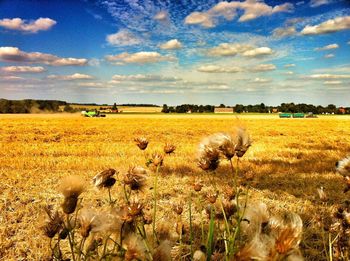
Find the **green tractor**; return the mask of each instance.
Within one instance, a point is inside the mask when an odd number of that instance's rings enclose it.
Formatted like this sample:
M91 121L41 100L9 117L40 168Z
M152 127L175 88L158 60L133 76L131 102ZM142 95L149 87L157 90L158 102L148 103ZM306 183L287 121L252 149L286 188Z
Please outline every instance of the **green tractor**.
M86 117L106 117L106 115L104 114L99 114L101 113L97 110L94 110L90 111L82 111L82 115Z

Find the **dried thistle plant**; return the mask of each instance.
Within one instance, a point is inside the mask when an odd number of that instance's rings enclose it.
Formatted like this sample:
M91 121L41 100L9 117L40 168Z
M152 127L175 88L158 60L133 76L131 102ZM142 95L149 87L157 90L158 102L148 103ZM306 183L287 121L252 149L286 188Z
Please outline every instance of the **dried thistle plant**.
M47 207L44 208L44 209L47 215L47 219L45 222L44 226L41 227L47 237L52 238L63 229L63 218L59 213L58 211L54 211L54 212Z
M247 150L248 150L252 143L251 137L250 136L246 130L246 129L241 127L237 127L235 136L235 140L236 148L235 146L236 155L238 158L243 157Z
M141 150L145 150L147 148L149 141L148 142L147 138L143 137L138 137L134 139L134 140L136 144L139 148Z
M117 173L119 173L114 169L109 169L105 170L93 177L93 181L94 185L98 188L109 188L113 186L115 184L116 180L116 179L112 177Z
M62 204L62 208L64 212L64 213L69 214L73 213L75 210L78 200L79 195L85 190L85 186L86 184L84 180L81 177L77 176L68 176L64 178L63 178L59 186L59 190L64 197L64 201Z
M350 176L350 156L347 157L341 160L336 163L336 168L337 172L344 176Z
M175 151L176 147L175 145L168 143L166 143L164 147L164 153L169 155L173 153Z
M147 172L146 169L145 169L141 167L130 167L127 174L124 176L123 181L125 185L129 186L131 190L141 190L146 186L147 176L146 177Z

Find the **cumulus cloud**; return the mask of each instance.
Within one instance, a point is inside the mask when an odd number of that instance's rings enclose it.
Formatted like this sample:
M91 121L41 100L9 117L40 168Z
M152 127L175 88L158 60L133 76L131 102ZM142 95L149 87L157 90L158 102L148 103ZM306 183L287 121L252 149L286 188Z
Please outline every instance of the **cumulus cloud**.
M242 68L238 67L230 66L232 67L226 67L215 65L203 65L198 68L197 71L207 73L234 73L241 72L242 70Z
M248 57L253 57L265 55L269 55L273 53L271 48L267 47L260 47L258 48L254 48L254 49L243 52L242 55Z
M157 13L153 18L156 20L160 21L164 21L168 19L168 13L165 11L161 11Z
M286 71L282 73L288 75L293 75L295 73L292 71Z
M291 36L296 34L297 32L294 26L288 26L286 27L281 27L274 29L272 35L274 36L272 37L281 38Z
M250 71L254 72L258 72L271 71L276 69L276 66L273 64L260 64L256 66L255 66L250 69Z
M113 83L127 81L148 82L158 81L169 82L174 82L179 80L178 78L174 77L170 77L155 75L151 75L138 74L134 75L114 75L112 76L112 80L115 82Z
M333 2L330 0L311 0L310 3L310 7L317 7L323 5L329 4Z
M125 52L117 55L108 55L105 57L107 61L111 62L118 65L122 65L126 63L139 63L137 64L153 63L165 61L176 61L175 57L167 55L161 55L160 53L156 52L145 52L129 53Z
M350 75L342 74L312 74L307 77L311 79L315 79L319 80L318 79L322 80L329 79L350 79Z
M338 85L342 84L342 81L324 81L324 84L327 85Z
M333 58L336 56L333 54L327 54L323 57L327 59Z
M83 74L77 73L70 75L51 75L47 76L48 79L53 80L71 81L76 80L85 80L92 79L94 78L90 75Z
M38 52L30 52L30 53L22 51L16 47L0 47L0 61L11 62L39 63L55 66L81 65L87 65L87 59L77 58L62 58L51 54L47 54Z
M132 33L130 31L123 29L116 33L107 35L106 40L110 45L117 46L123 46L136 45L140 43L141 43L141 39L140 39Z
M103 83L99 82L80 82L79 81L78 86L87 87L104 87L105 85Z
M241 2L237 1L228 2L224 1L217 4L207 11L205 12L193 12L185 18L185 24L197 24L207 28L215 27L217 23L217 19L222 17L227 20L231 20L237 15L238 11L242 10L243 12L239 19L240 22L243 22L252 20L262 16L268 16L280 12L292 12L294 9L293 5L289 3L273 6L275 7L270 6L265 3L258 0L246 0L245 2Z
M343 30L350 29L350 16L345 16L343 17L339 17L332 19L326 21L320 24L312 26L308 25L301 31L301 34L306 35L314 35L331 33Z
M287 68L294 67L297 65L293 64L285 64L284 67Z
M45 71L45 68L44 68L40 66L8 66L6 67L2 67L0 70L9 73L40 73Z
M223 43L219 45L208 50L208 55L213 56L234 56L238 54L240 54L246 57L253 57L272 54L274 52L268 47L260 47L256 48L250 45L233 43L235 44L229 43Z
M160 45L161 50L162 49L169 50L179 49L182 48L182 43L176 39L171 39L173 40L170 40L165 43Z
M44 31L48 30L52 27L57 23L56 21L49 18L40 18L36 20L32 21L27 21L20 18L16 18L10 19L6 18L0 20L0 27L3 27L10 30L15 30L30 33L36 33L39 31Z
M258 77L256 78L251 82L256 83L266 83L271 82L271 79L261 78Z
M314 49L317 51L330 50L339 48L339 45L337 44L330 44L323 47L317 48Z

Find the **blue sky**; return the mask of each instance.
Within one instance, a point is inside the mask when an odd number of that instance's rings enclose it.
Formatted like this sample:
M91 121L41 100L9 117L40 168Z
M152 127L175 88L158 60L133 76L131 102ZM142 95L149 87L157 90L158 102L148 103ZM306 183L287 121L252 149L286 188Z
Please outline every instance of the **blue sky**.
M19 99L29 98L66 100L70 102L123 103L144 103L177 105L184 103L233 105L238 103L247 104L262 103L275 105L285 102L309 103L325 105L333 103L339 106L350 106L350 2L345 0L269 1L250 0L238 1L153 1L149 0L49 1L2 0L0 4L0 98Z

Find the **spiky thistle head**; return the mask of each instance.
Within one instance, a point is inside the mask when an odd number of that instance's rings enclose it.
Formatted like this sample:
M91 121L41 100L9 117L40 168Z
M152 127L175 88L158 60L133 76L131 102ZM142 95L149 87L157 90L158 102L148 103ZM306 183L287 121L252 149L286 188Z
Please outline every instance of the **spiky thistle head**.
M243 157L243 156L249 148L251 146L252 142L250 135L248 133L245 128L239 127L237 127L236 132L235 138L236 148L235 147L236 155L238 158Z
M287 212L283 216L279 217L275 217L271 218L268 225L270 230L270 235L275 241L274 247L278 254L283 255L287 254L290 251L294 249L298 249L298 246L301 240L302 229L303 225L300 216L294 213Z
M168 143L166 143L164 147L164 152L169 155L173 153L175 151L176 147L175 145Z
M63 219L61 215L60 215L58 211L52 211L49 207L45 207L44 209L47 215L47 220L46 220L44 225L41 227L47 237L52 238L63 228Z
M341 174L343 176L350 176L350 156L347 157L341 160L336 163L336 168L337 172Z
M77 176L68 176L64 178L63 178L59 186L59 190L64 197L64 202L62 203L62 207L63 211L67 214L70 214L74 212L77 204L79 195L85 190L85 186L86 184L84 180L81 177Z
M209 138L209 143L211 147L216 148L222 153L222 155L228 159L231 159L235 154L236 144L234 140L229 134L225 133L218 133L211 135Z
M108 169L101 172L93 177L93 181L94 185L98 188L109 188L113 186L115 184L116 180L116 179L112 177L117 173L119 173L114 169Z
M141 190L145 187L147 178L146 173L147 175L147 171L144 168L140 167L130 167L127 173L124 177L123 180L124 184L128 185L129 186L131 190Z
M143 243L141 238L135 234L131 234L131 235L127 237L124 241L123 248L127 249L126 250L124 257L124 260L128 261L137 260L146 260L146 250Z
M147 148L149 141L148 142L147 138L143 137L138 137L134 139L134 140L136 144L139 148L141 150L145 150Z
M156 152L152 154L152 157L151 162L155 167L162 166L163 164L164 156L161 154L157 152Z
M206 171L213 171L218 167L219 163L219 156L220 151L215 147L210 144L210 138L208 137L201 142L199 146L197 163L199 167Z

